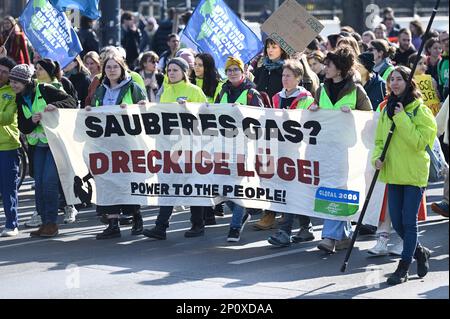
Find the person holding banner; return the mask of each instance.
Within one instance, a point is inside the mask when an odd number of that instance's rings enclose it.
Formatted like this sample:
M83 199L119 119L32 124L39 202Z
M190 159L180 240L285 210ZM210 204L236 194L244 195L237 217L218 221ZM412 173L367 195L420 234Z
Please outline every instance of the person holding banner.
M1 57L0 60L0 192L6 219L4 228L0 235L2 237L11 237L19 235L18 226L18 193L19 171L19 161L18 150L21 146L19 138L19 131L17 125L17 106L15 102L15 94L9 83L9 75L10 71L16 64L14 60L8 57Z
M190 82L200 87L206 96L209 103L214 103L215 99L221 91L223 83L217 69L213 56L207 53L198 53L195 57L194 68L190 76ZM223 216L223 204L218 204L212 209L205 209L205 225L212 225L216 224L215 217L216 213Z
M216 98L215 103L230 103L244 105L264 107L264 105L260 93L255 88L255 84L248 79L245 75L245 70L244 63L241 59L230 56L226 61L225 70L228 79L222 87L222 90ZM232 242L236 242L240 240L240 236L246 223L250 220L250 212L254 210L247 210L247 214L244 208L231 202L226 202L232 211L232 218L228 235L227 241Z
M355 110L372 111L372 105L366 93L360 84L356 84L353 80L356 57L355 57L353 48L347 46L343 46L335 51L327 54L325 61L325 73L326 79L316 93L316 100L318 108L334 110L339 110L347 113ZM352 230L350 221L338 221L325 219L322 232L322 241L319 243L318 248L328 253L333 253L337 250L349 248ZM317 110L317 107L309 107L312 111Z
M312 106L316 106L314 98L311 93L304 88L298 85L302 80L304 72L302 64L297 60L286 60L283 66L282 81L284 89L273 96L272 100L274 108L285 109L308 109ZM300 229L296 235L292 237L292 242L304 242L314 240L314 236L311 221L309 216L284 213L283 221L280 224L280 228L275 235L273 235L268 238L268 242L274 246L285 247L289 246L291 244L291 233L295 217L298 216L300 225Z
M100 63L103 69L104 60L108 57L112 55L116 55L121 58L125 61L126 59L126 51L122 47L106 46L101 49L100 58ZM93 97L96 91L100 84L101 72L93 78L91 83L88 89L88 95L85 100L85 105L91 105ZM130 70L127 65L127 71L130 76L135 83L145 92L145 84L143 79L139 73Z
M432 76L426 73L428 67L427 64L427 59L425 55L421 55L416 69L415 70L414 79L417 84L423 100L424 104L430 108L434 116L436 116L440 110L441 104L439 94L439 89L437 83ZM417 54L412 54L408 60L408 67L412 68L418 56Z
M103 66L102 75L100 80L102 84L97 88L92 102L92 106L120 105L123 109L129 105L148 100L146 94L139 85L136 84L128 73L124 59L117 55L111 55L105 59ZM103 232L96 235L97 240L121 237L119 222L119 217L120 213L133 216L133 225L131 231L131 235L138 235L142 233L143 229L143 222L139 205L111 205L109 206L97 205L96 210L98 216L105 216L108 221L108 227ZM90 111L91 107L87 106L85 111Z
M167 70L168 82L163 84L164 91L161 97L160 103L178 103L183 104L187 102L196 103L206 103L207 99L201 88L189 82L187 73L189 68L188 62L181 58L172 58L167 65ZM143 231L143 235L147 237L162 240L166 240L166 230L169 226L169 222L174 206L161 206L154 227ZM191 221L192 225L190 230L186 231L184 237L196 237L204 235L204 207L198 206L190 206L191 216ZM144 101L139 104L145 104Z
M368 51L374 54L375 65L373 71L380 75L382 79L386 81L394 67L390 61L390 59L395 53L395 48L389 45L387 41L380 39L372 41L371 40Z
M429 267L430 250L421 245L418 240L418 230L417 219L419 207L423 193L428 183L428 179L430 160L426 150L427 146L432 146L437 132L436 122L431 111L420 98L420 94L414 79L406 92L407 83L411 70L402 66L394 68L389 78L388 83L392 91L387 104L382 113L378 122L375 140L375 147L372 157L372 163L380 172L379 179L388 185L388 199L389 211L393 227L403 240L404 244L401 259L395 272L388 277L387 284L392 285L400 284L408 280L408 269L414 257L417 261L417 274L421 278L427 274ZM385 145L388 134L394 122L396 126L385 160L381 162L379 158Z
M160 103L190 102L193 103L203 103L207 102L207 99L201 88L189 82L189 79L187 73L189 69L189 64L182 58L178 57L170 60L167 65L167 73L168 81L163 84L163 92L160 99Z
M78 100L78 95L76 90L71 81L67 78L62 75L62 71L58 62L50 59L44 58L40 58L35 64L35 70L36 78L39 83L43 83L52 84L55 88L64 90L68 94L72 96L76 100Z
M56 88L52 85L44 83L38 84L32 77L32 73L30 67L26 64L21 64L14 67L10 73L10 81L11 87L16 94L16 102L18 109L18 122L19 130L26 135L29 148L30 164L33 168L33 176L35 180L35 196L37 213L42 217L42 224L39 229L30 233L30 236L45 237L53 237L58 234L57 217L59 192L58 188L59 180L57 169L53 155L49 147L45 132L40 122L42 118L42 112L49 112L54 111L58 108L76 108L76 100L62 90Z
M39 83L45 83L53 85L55 88L63 90L68 94L72 96L76 100L78 100L78 94L74 86L71 81L67 78L62 76L62 71L61 71L59 63L50 59L44 59L40 58L35 64L35 69L36 77ZM78 212L73 205L67 205L61 184L59 184L60 197L61 199L59 206L64 209L65 216L64 219L64 223L71 223L75 222ZM32 219L39 221L39 216L33 215Z

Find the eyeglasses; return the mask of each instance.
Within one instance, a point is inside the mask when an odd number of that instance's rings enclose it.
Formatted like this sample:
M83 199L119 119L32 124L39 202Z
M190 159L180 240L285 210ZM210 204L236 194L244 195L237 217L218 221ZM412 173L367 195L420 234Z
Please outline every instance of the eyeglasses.
M239 68L234 68L230 69L230 68L226 70L226 73L232 74L230 73L237 73L241 72L241 69Z

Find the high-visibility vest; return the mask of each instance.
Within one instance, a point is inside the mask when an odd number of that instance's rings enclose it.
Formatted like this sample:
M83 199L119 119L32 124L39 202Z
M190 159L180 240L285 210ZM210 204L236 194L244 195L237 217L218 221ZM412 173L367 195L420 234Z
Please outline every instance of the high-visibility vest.
M394 69L395 67L391 65L389 65L384 71L382 75L381 76L383 80L387 82L387 80L391 73Z
M339 109L343 106L347 106L351 109L355 109L356 108L357 98L357 93L356 88L352 90L352 92L344 96L333 105L333 104L328 96L323 84L321 86L321 92L319 102L319 107L323 109L333 109L335 110Z
M121 105L123 103L129 105L134 104L131 91L131 86L130 86L124 96L121 102L120 101ZM95 102L95 106L99 106L100 104L100 100L97 98Z
M39 85L36 86L36 91L34 100L32 104L31 109L28 106L22 105L23 112L26 119L31 118L33 114L43 112L47 104L48 103L44 100L40 91ZM26 135L27 141L29 145L35 145L39 142L46 144L49 142L46 137L45 132L41 124L39 124L31 133Z
M309 93L305 92L301 92L291 103L291 104L288 109L308 109L313 103L314 105L314 99ZM281 98L279 93L278 93L274 95L272 99L274 108L280 108L281 102Z
M247 105L249 101L248 100L248 90L244 90L236 100L234 103L238 103L242 105ZM228 100L228 93L224 93L220 101L220 103L229 103Z

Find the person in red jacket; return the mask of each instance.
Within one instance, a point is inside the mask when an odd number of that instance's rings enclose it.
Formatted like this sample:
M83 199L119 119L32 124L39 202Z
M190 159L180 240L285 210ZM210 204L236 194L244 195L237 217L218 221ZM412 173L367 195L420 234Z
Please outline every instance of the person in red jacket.
M30 64L30 60L26 44L25 35L20 29L13 17L7 15L2 22L2 26L0 34L0 47L4 47L9 57L11 57L18 64Z

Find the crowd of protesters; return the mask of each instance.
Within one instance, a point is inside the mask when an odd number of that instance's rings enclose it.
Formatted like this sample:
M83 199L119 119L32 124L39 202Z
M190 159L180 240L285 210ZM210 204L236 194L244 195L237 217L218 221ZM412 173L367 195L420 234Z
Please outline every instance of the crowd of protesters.
M389 285L407 281L409 265L416 259L419 277L425 276L429 268L430 251L418 242L418 215L428 181L429 159L425 149L438 136L448 163L448 75L449 36L447 30L433 30L424 35L424 28L418 19L411 20L409 28L400 28L395 21L394 11L388 7L383 12L382 23L361 35L346 25L339 33L316 37L303 52L290 56L272 39L265 38L263 52L247 64L235 57L228 57L225 68L226 78L221 78L211 55L194 51L181 42L182 26L187 24L192 11L181 15L180 27L174 33L175 12L173 8L168 10L168 18L159 22L153 17L137 17L128 11L121 14L121 46L101 48L94 29L94 21L82 16L78 34L84 50L64 69L55 61L40 57L33 49L13 17L3 17L0 27L0 188L6 220L1 236L15 236L19 235L18 206L18 150L21 146L20 134L26 136L30 161L30 174L35 180L36 213L23 225L38 228L29 235L40 237L58 236L57 216L59 208L65 211L64 223L76 222L77 209L65 203L53 155L40 122L43 112L51 112L59 108L84 108L88 111L97 106L118 105L124 108L136 104L144 105L148 102L175 103L197 102L204 103L226 103L291 110L299 108L313 113L325 109L348 113L354 110L381 112L376 134L375 149L372 160L374 167L381 170L380 179L387 184L386 192L388 200L378 226L376 245L367 251L374 255L396 254L402 256L398 268L388 279ZM132 216L132 235L142 235L161 240L165 239L173 207L161 207L154 227L145 230L139 205L96 206L97 213L108 227L95 238L106 239L121 236L119 218L123 215ZM297 243L315 240L311 219L302 212L292 214L264 211L259 221L253 224L255 230L279 229L267 239L273 246L284 247ZM215 216L223 215L223 204L230 208L232 215L227 241L238 242L244 227L251 217L262 211L254 209L247 209L230 201L214 207L190 206L192 227L185 233L186 237L203 236L206 225L215 224ZM329 253L349 248L352 233L351 222L324 220L319 249ZM419 63L415 76L430 75L434 93L441 103L433 109L423 101L420 89L413 79L411 87L406 88L406 82L417 59ZM432 204L433 211L448 218L448 177L447 173L443 200ZM389 151L383 163L379 158L392 122L397 126ZM402 240L388 249L388 240L392 227ZM291 234L296 218L301 227L296 235ZM367 226L361 230L374 235L377 227ZM420 57L416 53L423 41L425 49Z

